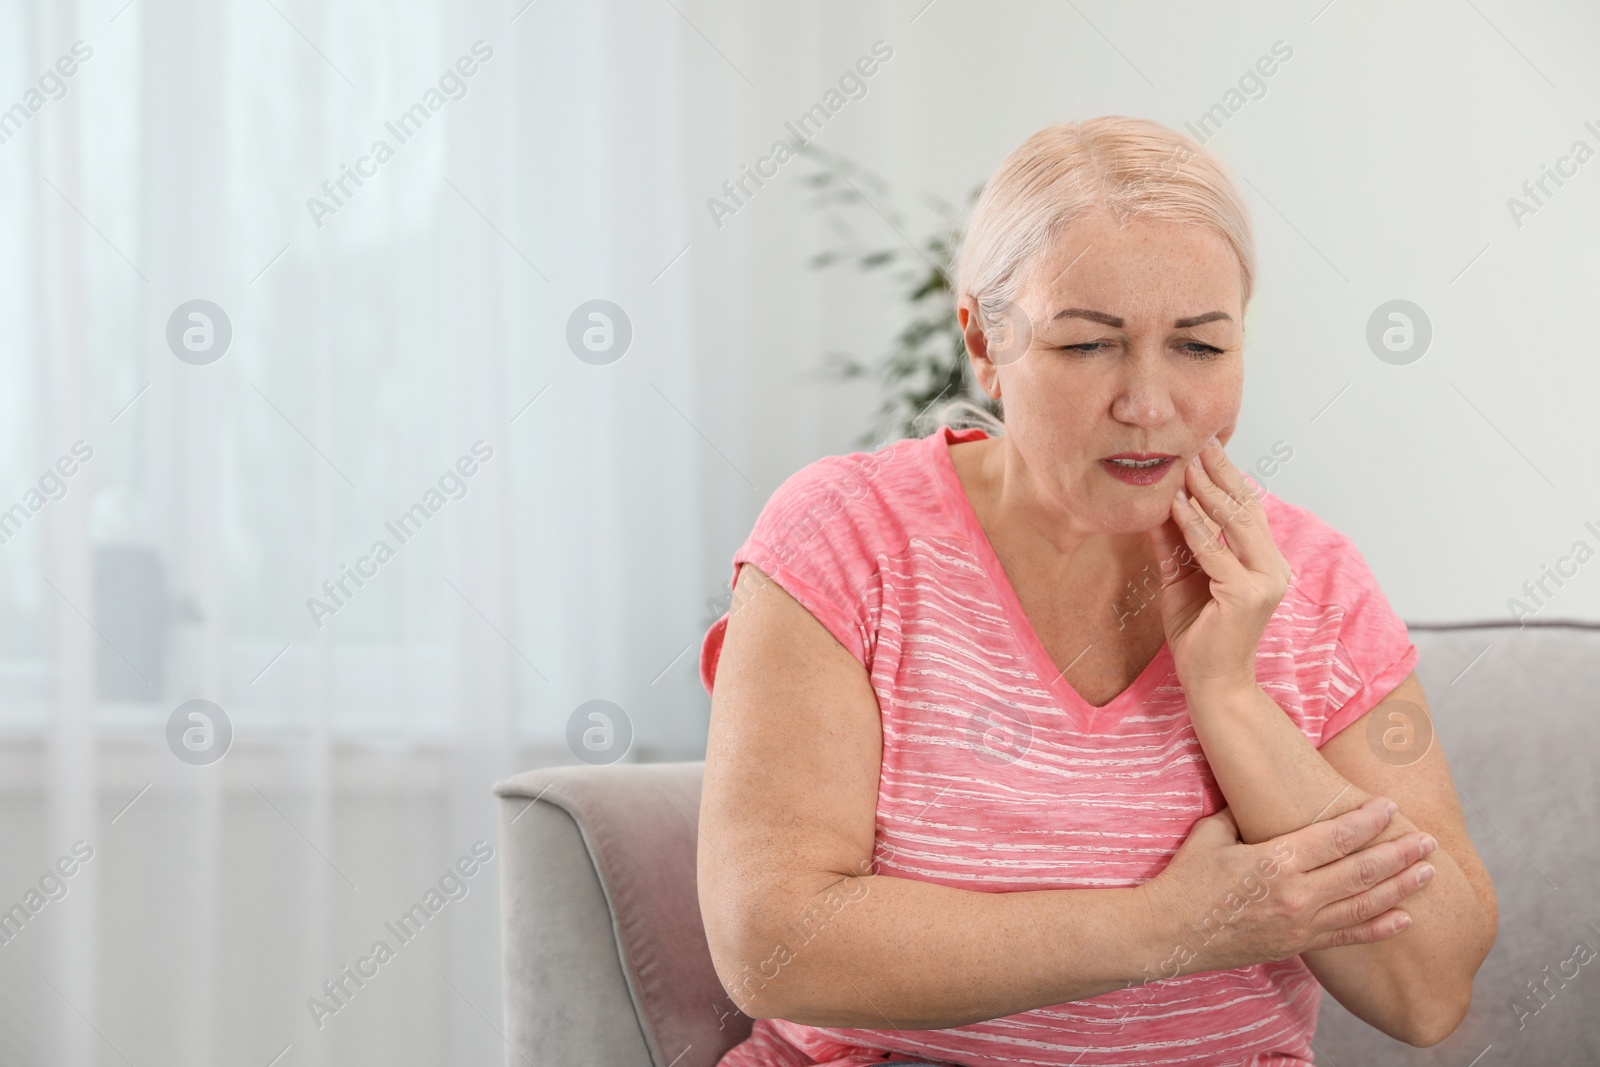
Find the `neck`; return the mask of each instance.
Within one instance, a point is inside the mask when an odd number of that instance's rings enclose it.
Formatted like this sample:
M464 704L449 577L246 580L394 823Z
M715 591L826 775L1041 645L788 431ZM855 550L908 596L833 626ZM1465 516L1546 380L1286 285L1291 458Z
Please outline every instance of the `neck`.
M1070 587L1122 589L1127 581L1155 565L1155 553L1146 533L1113 533L1091 526L1073 509L1071 501L1063 501L1043 487L1007 436L970 443L971 453L963 479L969 498L992 544L1003 538L1013 551L1025 554L1034 565L1054 574L1056 582Z

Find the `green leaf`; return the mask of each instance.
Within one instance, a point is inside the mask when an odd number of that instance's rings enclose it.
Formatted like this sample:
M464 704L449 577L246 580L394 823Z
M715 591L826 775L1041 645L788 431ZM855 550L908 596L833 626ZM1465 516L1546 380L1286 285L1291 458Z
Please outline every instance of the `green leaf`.
M863 273L889 268L890 283L908 313L886 350L871 361L840 353L826 353L820 373L837 380L873 377L884 387L872 429L859 438L860 447L876 447L887 435L904 437L919 431L914 422L930 404L969 392L969 362L951 304L950 260L962 237L958 210L940 197L922 193L919 204L939 217L918 239L885 179L847 158L807 142L797 148L817 169L802 180L813 191L810 204L824 213L825 225L840 240L834 247L812 255L810 262L815 269L834 268L848 261ZM912 238L916 257L900 246L863 250L857 232L883 237L885 219L904 237ZM981 193L981 184L968 195L969 206ZM980 398L986 409L998 414L997 405Z

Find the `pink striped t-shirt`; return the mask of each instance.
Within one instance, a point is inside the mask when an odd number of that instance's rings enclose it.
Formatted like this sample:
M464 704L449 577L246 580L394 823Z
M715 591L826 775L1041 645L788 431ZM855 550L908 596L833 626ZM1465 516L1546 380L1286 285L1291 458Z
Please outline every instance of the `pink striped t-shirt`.
M807 608L862 665L877 696L883 739L874 857L879 873L985 892L1135 886L1164 869L1197 820L1225 804L1196 737L1166 644L1130 687L1101 708L1087 704L1065 681L1031 628L955 472L948 446L986 436L982 430L944 428L926 437L900 440L875 452L825 457L796 472L774 492L733 563L752 562ZM981 1067L1017 1064L1137 1067L1166 1064L1309 1065L1321 988L1299 957L1273 963L1160 980L1163 961L1151 961L1150 982L1072 1002L944 1030L828 1028L757 1019L752 1035L722 1058L720 1067L856 1067L897 1059L927 1059ZM1364 714L1412 671L1418 652L1351 541L1306 510L1267 493L1263 500L1273 537L1291 566L1294 580L1259 641L1257 680L1316 747ZM701 651L700 678L710 693L727 620L726 614L707 631ZM1124 611L1140 607L1132 593Z

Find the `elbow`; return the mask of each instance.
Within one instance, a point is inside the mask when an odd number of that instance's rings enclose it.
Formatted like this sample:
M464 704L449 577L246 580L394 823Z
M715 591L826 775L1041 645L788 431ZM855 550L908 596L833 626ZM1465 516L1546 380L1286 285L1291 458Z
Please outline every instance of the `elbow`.
M1467 1015L1471 1004L1471 988L1469 984L1464 990L1436 996L1408 1012L1402 1031L1391 1035L1415 1047L1430 1047L1438 1044L1455 1032Z
M836 972L838 932L830 921L848 901L860 899L853 880L846 878L842 889L836 885L801 909L786 907L791 898L769 891L742 892L719 907L709 907L702 897L702 911L713 967L730 1000L745 1014L753 1019L781 1019L813 1026L863 1026L876 1018L840 1001L840 983ZM781 921L784 915L796 915L790 922Z
M766 938L732 950L712 951L712 963L720 981L731 1001L751 1019L779 1019L811 1026L865 1026L873 1019L833 1003L827 992L829 985L815 969L802 966L801 954L780 938Z
M1415 1047L1430 1047L1441 1042L1455 1031L1465 1019L1471 1007L1473 982L1477 971L1489 953L1497 934L1498 922L1498 909L1491 890L1487 900L1481 902L1485 916L1484 936L1470 960L1465 961L1464 976L1457 984L1442 990L1429 990L1417 997L1413 1009L1407 1013L1407 1033L1394 1035Z
M779 982L787 950L779 943L765 955L735 951L712 951L713 966L725 991L742 1013L753 1019L793 1019L796 1006L786 1002L784 995L786 983Z
M786 1017L791 1006L782 1002L783 983L778 982L784 968L793 962L792 955L780 941L768 934L765 911L758 901L724 902L723 906L709 907L702 898L702 916L713 967L725 991L741 1012L753 1019Z
M753 1019L778 1019L814 1026L867 1026L872 1019L835 1002L839 991L836 983L829 982L812 953L799 951L780 936L752 936L738 945L712 951L712 964L725 991L741 1012Z
M713 967L725 991L741 1012L753 1019L785 1019L798 1022L808 1012L799 957L773 918L783 910L766 892L743 892L714 906L702 898L702 915Z
M1475 975L1493 946L1498 930L1498 907L1491 887L1486 898L1479 900L1484 915L1481 936L1475 937L1476 947L1467 958L1459 961L1454 972L1459 976L1442 989L1436 986L1420 990L1411 1001L1411 1009L1406 1014L1405 1032L1391 1035L1416 1047L1430 1047L1439 1043L1456 1031L1470 1011Z

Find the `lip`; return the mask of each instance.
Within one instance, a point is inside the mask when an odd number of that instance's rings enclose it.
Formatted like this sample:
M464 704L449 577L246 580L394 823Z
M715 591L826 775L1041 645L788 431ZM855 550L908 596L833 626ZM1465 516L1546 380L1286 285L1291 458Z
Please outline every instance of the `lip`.
M1124 452L1098 460L1099 465L1107 474L1123 483L1138 486L1149 486L1161 481L1174 466L1178 457L1171 454L1156 453ZM1159 459L1163 461L1147 468L1129 469L1111 461L1115 459L1123 459L1137 461Z

